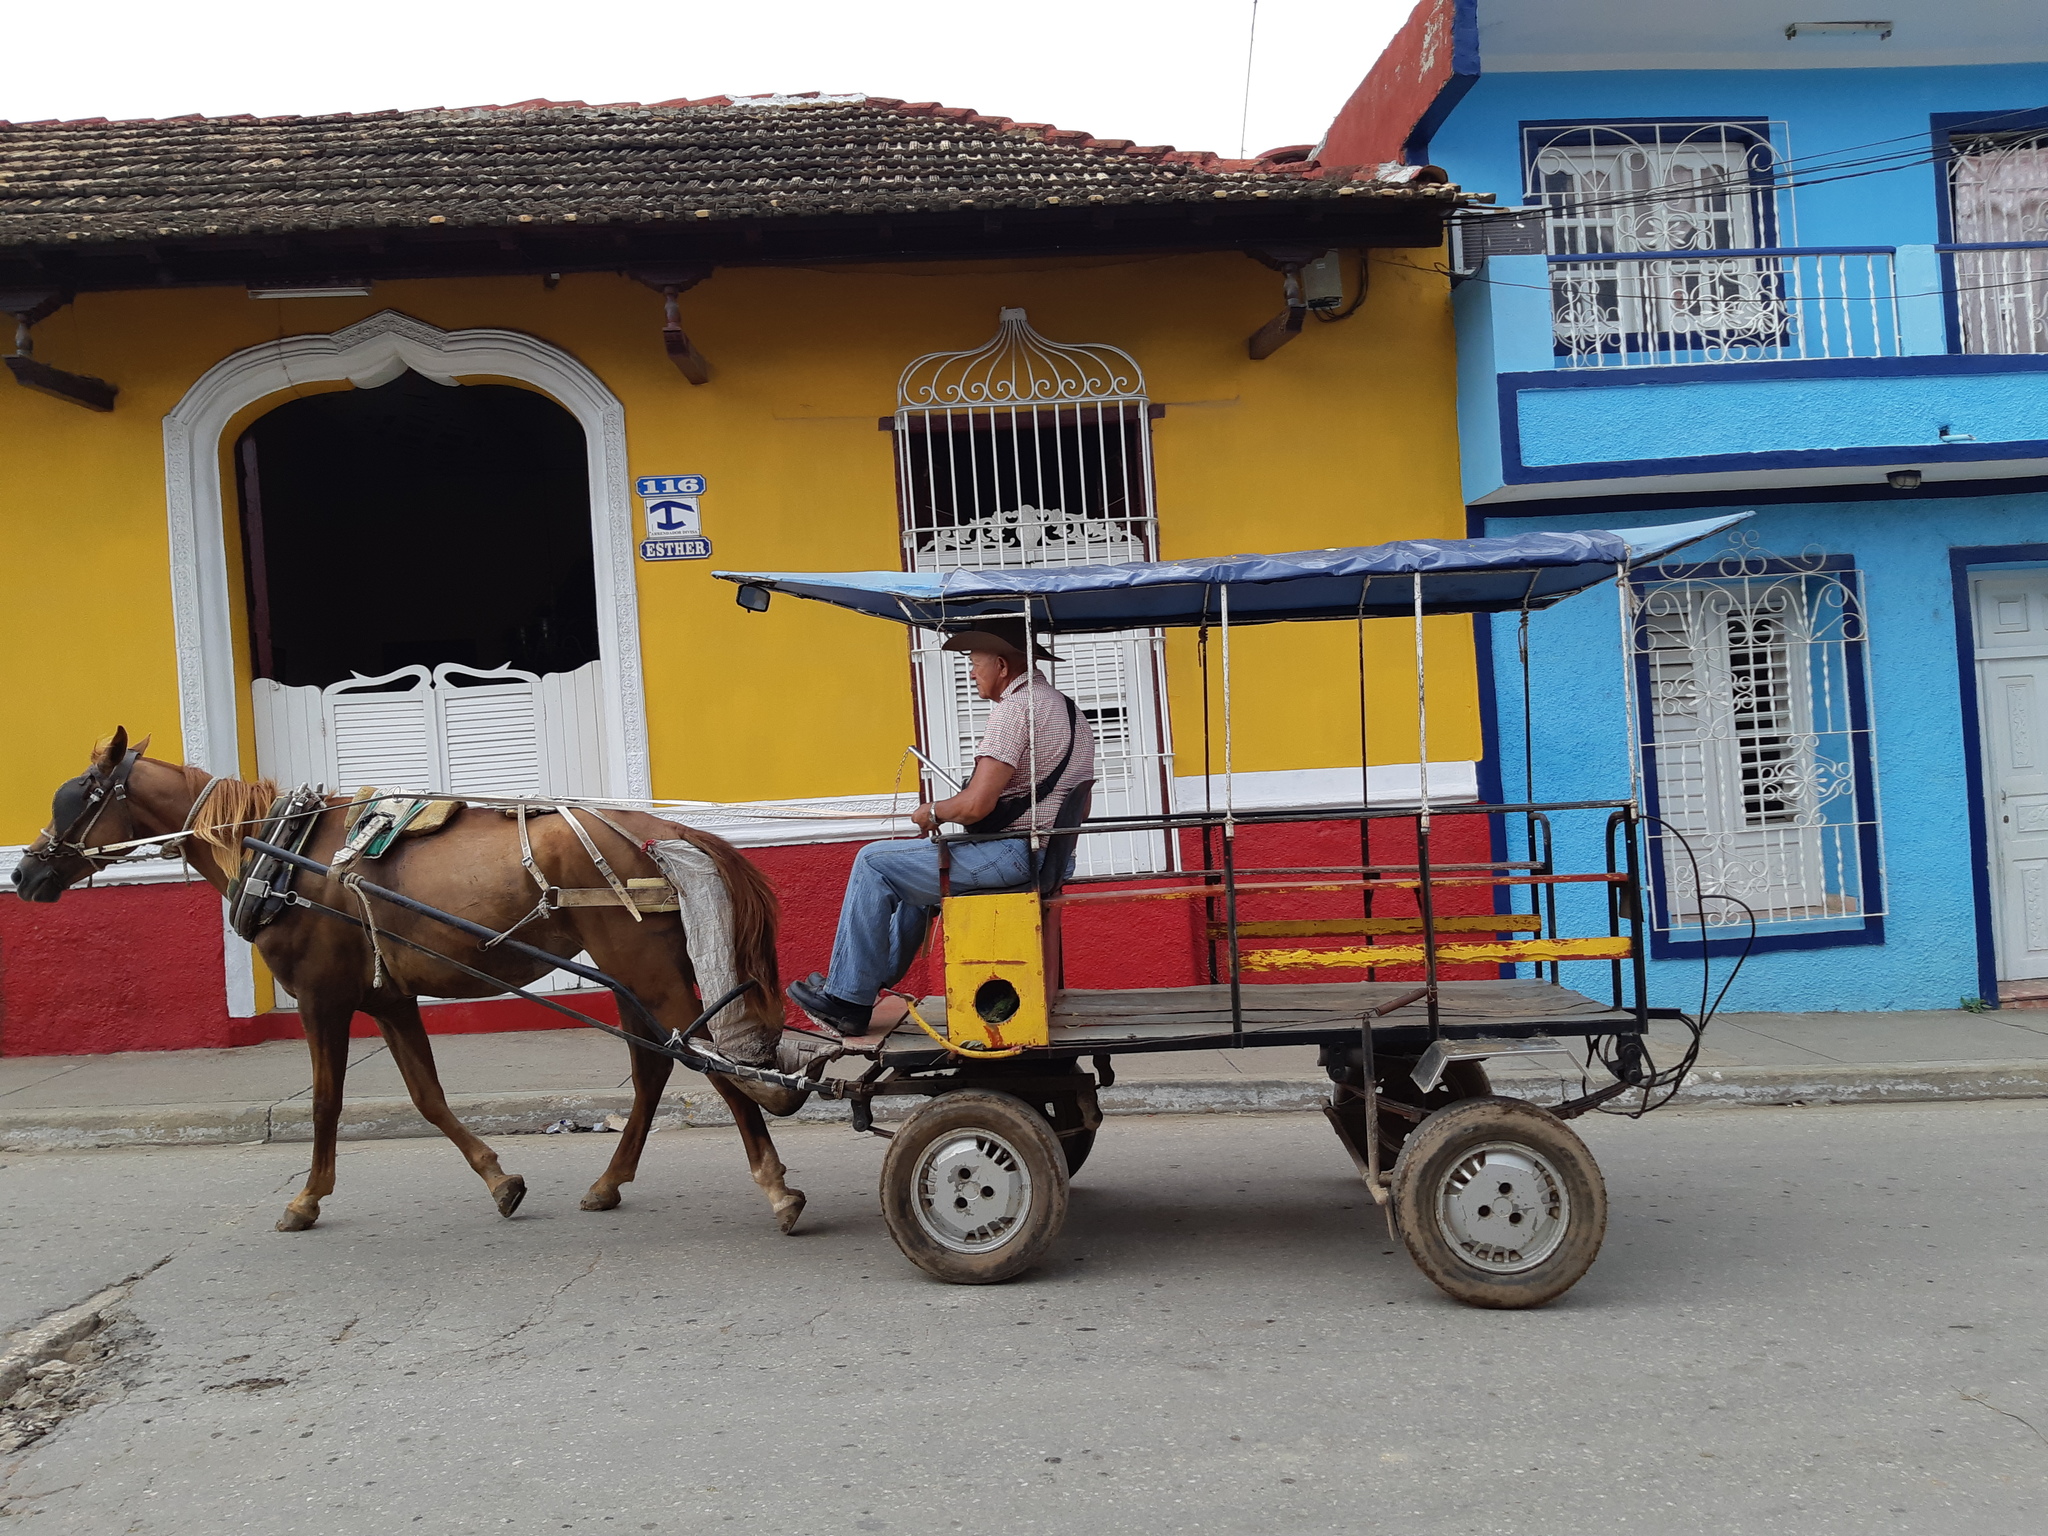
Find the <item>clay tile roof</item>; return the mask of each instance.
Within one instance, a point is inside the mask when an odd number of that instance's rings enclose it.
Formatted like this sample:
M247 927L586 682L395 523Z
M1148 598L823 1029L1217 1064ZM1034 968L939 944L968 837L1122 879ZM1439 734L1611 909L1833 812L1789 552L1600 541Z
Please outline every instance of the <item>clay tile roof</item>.
M1373 198L1452 205L1458 189L1411 179L1399 182L1309 161L1232 160L1004 119L936 103L816 94L599 106L538 100L506 106L255 119L247 117L0 124L0 247L215 237L274 237L300 232L553 223L653 225L676 221L916 215L920 212L1042 207L1057 202L1159 205L1258 196L1264 199Z

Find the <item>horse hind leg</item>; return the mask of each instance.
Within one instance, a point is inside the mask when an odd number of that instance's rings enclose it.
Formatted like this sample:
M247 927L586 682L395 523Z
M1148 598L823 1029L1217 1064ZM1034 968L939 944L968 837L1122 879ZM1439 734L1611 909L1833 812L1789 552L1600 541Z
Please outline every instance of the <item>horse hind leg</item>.
M494 1150L461 1122L448 1106L434 1061L431 1046L415 1000L399 997L379 997L368 1005L400 1070L413 1103L423 1117L446 1135L486 1184L502 1217L512 1217L527 1194L523 1176L505 1173Z
M785 1235L792 1232L805 1206L806 1198L801 1191L790 1188L785 1181L786 1169L772 1143L761 1107L726 1076L714 1073L708 1075L712 1084L732 1111L748 1157L753 1178L768 1197L780 1229Z

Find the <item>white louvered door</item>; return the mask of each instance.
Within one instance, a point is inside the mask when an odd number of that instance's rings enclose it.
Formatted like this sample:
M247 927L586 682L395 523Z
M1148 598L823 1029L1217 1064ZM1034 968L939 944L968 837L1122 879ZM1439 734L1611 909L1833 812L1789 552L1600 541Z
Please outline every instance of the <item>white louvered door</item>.
M508 668L480 669L449 663L431 669L414 665L374 678L358 677L325 687L288 687L261 678L252 685L259 771L283 784L319 783L343 793L365 784L384 789L526 796L603 794L605 774L599 663L593 662L571 673L540 675Z

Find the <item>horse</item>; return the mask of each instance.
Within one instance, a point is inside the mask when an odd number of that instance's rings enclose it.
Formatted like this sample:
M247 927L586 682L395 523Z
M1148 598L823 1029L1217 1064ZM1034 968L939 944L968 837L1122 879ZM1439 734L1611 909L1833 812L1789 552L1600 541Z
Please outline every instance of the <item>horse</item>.
M362 898L340 880L301 873L298 894L374 924L374 932L291 904L253 941L266 966L298 1002L312 1062L314 1151L309 1177L275 1226L286 1233L313 1228L334 1185L336 1140L353 1014L373 1018L421 1115L450 1139L485 1183L501 1216L512 1217L527 1193L524 1178L503 1171L497 1154L451 1112L440 1083L417 997L488 997L504 991L447 963L443 953L507 986L526 986L553 968L500 947L484 948L445 925L385 902L366 915ZM536 911L536 878L563 888L599 888L606 882L565 814L542 815L517 823L500 810L467 806L431 836L397 841L375 862L375 883L502 933L517 924L519 940L566 960L586 950L598 967L636 995L665 1031L687 1028L701 1008L679 912L643 912L638 922L622 904ZM185 855L194 871L225 896L244 857L242 837L255 834L279 795L273 782L214 777L197 768L149 759L121 728L95 748L88 770L55 791L51 823L28 847L12 878L22 899L47 903L106 864L109 846L184 833ZM661 874L643 843L682 837L711 858L724 885L732 915L733 974L756 985L711 1021L713 1044L731 1055L779 1035L782 1017L775 944L777 905L764 876L724 840L645 813L611 810L577 819L619 878ZM793 1090L707 1073L734 1116L754 1178L785 1235L794 1229L806 1197L788 1185L762 1113L790 1114L803 1100ZM672 1057L631 1047L634 1102L610 1163L580 1202L586 1211L613 1210L636 1173L655 1109L674 1065ZM346 799L324 798L303 852L326 865L345 842ZM534 876L522 865L521 832L530 840Z

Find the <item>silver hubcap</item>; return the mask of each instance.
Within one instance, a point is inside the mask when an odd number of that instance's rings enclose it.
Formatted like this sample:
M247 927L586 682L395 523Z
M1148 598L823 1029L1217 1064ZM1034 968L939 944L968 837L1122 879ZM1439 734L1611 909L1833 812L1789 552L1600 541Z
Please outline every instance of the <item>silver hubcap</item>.
M1029 1172L1015 1148L1002 1137L986 1130L962 1130L939 1138L920 1154L913 1175L917 1216L924 1231L945 1248L962 1254L979 1254L997 1249L1013 1238L1030 1213L1034 1193Z
M1515 1273L1532 1269L1547 1260L1564 1240L1570 1221L1569 1198L1555 1166L1528 1146L1494 1142L1474 1149L1458 1160L1444 1176L1436 1196L1437 1219L1444 1237L1474 1266L1493 1273Z

